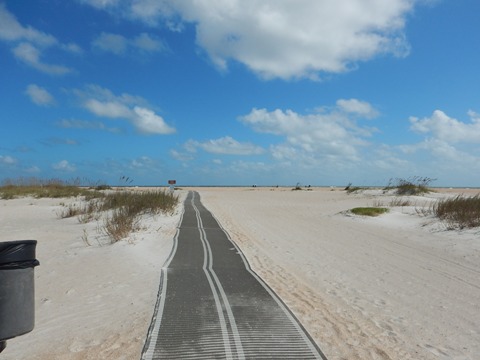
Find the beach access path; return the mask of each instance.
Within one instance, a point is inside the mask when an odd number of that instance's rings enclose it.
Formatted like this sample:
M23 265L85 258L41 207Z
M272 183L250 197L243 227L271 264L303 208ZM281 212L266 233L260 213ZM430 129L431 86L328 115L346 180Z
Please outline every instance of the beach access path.
M159 294L155 311L141 360L169 359L260 359L264 358L285 359L326 359L324 354L289 309L267 284L252 271L245 257L212 215L202 204L198 192L190 191L184 203L184 212L176 235L172 252L162 269Z

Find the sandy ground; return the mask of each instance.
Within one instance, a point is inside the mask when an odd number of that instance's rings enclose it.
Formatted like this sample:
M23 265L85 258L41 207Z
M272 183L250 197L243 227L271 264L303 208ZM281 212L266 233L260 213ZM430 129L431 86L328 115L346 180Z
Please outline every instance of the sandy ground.
M96 360L100 359L123 360L139 360L153 312L160 280L160 270L172 248L173 240L182 209L178 208L173 216L157 216L144 219L143 230L126 239L112 245L107 245L108 239L98 230L103 220L81 225L76 218L59 219L58 215L64 208L61 203L68 204L72 199L39 199L26 198L13 200L0 200L0 241L37 239L37 254L40 264L35 270L36 320L35 329L30 333L7 341L7 347L0 355L1 360Z
M198 188L202 200L245 253L252 267L286 302L313 336L329 359L434 359L477 360L480 352L480 230L448 231L435 219L418 215L414 209L444 196L454 196L459 190L446 190L423 197L410 197L411 206L392 207L389 213L373 219L350 215L347 210L359 206L388 205L394 197L374 191L348 195L340 189L313 188L309 191L292 191L286 188ZM41 263L35 270L36 292L36 326L33 332L8 341L7 349L0 355L1 360L41 359L139 359L157 296L160 269L171 250L172 242L181 213L180 206L173 216L161 216L145 219L143 230L113 245L105 245L106 238L98 232L99 223L80 224L76 219L59 219L57 214L68 200L26 199L0 200L0 240L38 239L37 256ZM186 191L180 193L182 200Z

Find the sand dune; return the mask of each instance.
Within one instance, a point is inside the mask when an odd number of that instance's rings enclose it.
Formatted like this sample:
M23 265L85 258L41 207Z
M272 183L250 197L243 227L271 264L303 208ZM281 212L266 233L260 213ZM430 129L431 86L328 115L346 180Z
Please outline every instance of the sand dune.
M199 188L202 200L245 253L254 270L265 279L294 311L330 359L477 359L480 352L480 239L478 230L448 231L435 219L417 216L414 206L392 208L389 213L375 218L354 216L345 211L355 207L390 202L391 197L375 191L348 195L342 190L315 188L310 191L293 191L283 188ZM139 359L156 298L160 269L169 253L181 212L180 206L172 217L161 216L145 219L143 230L114 245L103 245L106 240L97 230L98 223L81 224L75 219L59 219L60 203L74 200L27 199L0 200L0 240L38 239L37 256L42 264L35 269L36 293L36 327L32 333L8 341L8 346L0 358L8 360L31 359ZM452 196L455 191L410 198L418 207L442 196ZM186 189L178 193L185 197Z

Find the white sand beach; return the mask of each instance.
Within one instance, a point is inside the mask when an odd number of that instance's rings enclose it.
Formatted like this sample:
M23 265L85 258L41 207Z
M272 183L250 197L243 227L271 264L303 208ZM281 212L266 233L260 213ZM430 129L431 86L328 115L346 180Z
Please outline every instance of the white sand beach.
M442 190L423 196L409 197L411 206L389 208L389 213L372 218L351 215L347 210L359 206L388 205L393 197L374 190L349 195L341 189L315 188L299 191L288 188L198 188L203 204L212 212L245 254L254 270L275 290L301 321L330 360L351 359L437 359L476 360L480 350L480 229L447 231L439 220L418 215L415 209L443 196L453 196L468 190ZM41 265L35 269L36 293L36 325L33 332L10 340L0 358L8 360L31 359L139 359L156 300L161 266L170 253L181 210L180 205L173 216L157 216L145 219L144 229L113 245L104 245L105 237L97 231L99 223L80 224L75 218L59 219L60 203L74 200L24 198L13 200L0 200L0 241L38 239L37 256ZM186 189L177 191L183 201Z

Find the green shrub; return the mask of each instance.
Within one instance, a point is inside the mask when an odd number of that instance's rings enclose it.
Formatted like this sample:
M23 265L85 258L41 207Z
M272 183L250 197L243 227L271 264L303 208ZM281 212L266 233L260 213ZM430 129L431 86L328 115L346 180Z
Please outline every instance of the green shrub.
M353 213L357 215L368 216L377 216L382 214L388 212L388 208L376 207L358 207L350 210Z

